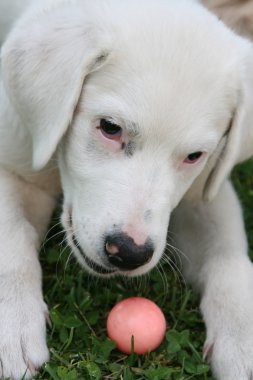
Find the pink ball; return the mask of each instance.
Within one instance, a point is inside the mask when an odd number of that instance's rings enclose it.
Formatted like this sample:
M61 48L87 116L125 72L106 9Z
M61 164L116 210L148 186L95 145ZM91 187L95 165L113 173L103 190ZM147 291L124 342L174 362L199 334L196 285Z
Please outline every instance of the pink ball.
M166 321L163 313L159 307L153 302L145 298L139 297L133 297L124 300L115 305L108 316L107 323L107 330L109 338L114 341L118 349L124 353L129 354L131 353L131 346L132 336L134 336L134 352L138 354L143 354L151 351L157 348L164 338L166 330Z

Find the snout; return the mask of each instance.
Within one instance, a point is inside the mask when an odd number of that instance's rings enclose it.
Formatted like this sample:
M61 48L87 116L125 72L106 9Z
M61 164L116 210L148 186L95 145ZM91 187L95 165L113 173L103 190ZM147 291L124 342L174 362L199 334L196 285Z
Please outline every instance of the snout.
M124 233L118 233L105 236L105 242L104 247L105 253L109 261L113 266L117 267L122 270L133 270L148 263L151 259L153 255L154 251L154 245L151 239L147 239L143 245L137 245L133 239Z

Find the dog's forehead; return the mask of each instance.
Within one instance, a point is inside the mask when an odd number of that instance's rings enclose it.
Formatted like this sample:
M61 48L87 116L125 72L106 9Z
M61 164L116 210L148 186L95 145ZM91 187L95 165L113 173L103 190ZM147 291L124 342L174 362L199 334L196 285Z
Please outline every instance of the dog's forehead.
M235 103L236 91L235 58L238 46L238 42L234 34L213 16L205 10L191 2L179 1L169 1L162 14L160 7L164 2L160 1L154 9L154 13L133 14L118 23L114 20L108 20L112 23L114 34L114 44L108 64L92 76L88 86L94 90L97 98L104 98L104 106L110 112L110 98L114 113L122 109L126 115L121 116L141 125L152 126L159 125L160 132L163 127L173 126L174 130L186 132L188 125L194 125L195 129L209 121L214 122L228 117Z
M170 71L169 65L157 69L154 62L153 68L149 70L136 66L134 71L116 64L107 69L95 74L85 89L84 108L99 116L111 117L117 122L125 124L129 127L134 127L142 133L160 135L166 137L169 132L171 140L175 133L174 139L189 138L193 129L199 136L209 132L211 127L220 127L220 120L229 120L235 101L227 89L227 85L223 77L205 78L204 72L206 68L202 68L202 74L199 70L192 73L192 68L187 67L179 69L180 73L176 74L173 67Z
M226 120L222 126L226 130L231 111L230 104L224 104L224 98L215 86L206 93L197 86L191 89L172 83L165 84L165 77L153 77L147 82L144 77L127 75L127 82L122 83L122 78L116 79L113 74L108 76L101 73L100 78L107 78L108 82L101 84L96 78L95 82L91 81L87 86L83 100L84 113L89 113L91 117L110 117L118 124L125 127L132 137L138 136L141 141L167 146L169 140L169 145L172 150L176 147L181 147L182 151L193 148L197 150L205 148L197 143L206 142L217 142L218 135L223 133L219 131L221 120Z

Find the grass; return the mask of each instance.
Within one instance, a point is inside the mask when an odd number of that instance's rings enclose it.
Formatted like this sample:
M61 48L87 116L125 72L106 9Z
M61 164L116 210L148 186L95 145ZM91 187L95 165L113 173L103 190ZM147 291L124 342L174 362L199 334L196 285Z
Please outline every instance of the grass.
M52 323L52 327L48 329L48 343L51 354L51 360L44 367L36 379L51 380L145 380L188 380L192 379L207 380L212 380L209 365L202 361L202 348L205 338L205 328L198 307L199 301L198 297L184 282L179 273L173 272L167 263L159 270L155 270L145 277L133 280L119 279L102 281L83 273L73 259L69 260L69 254L68 249L59 247L61 239L52 238L41 253L41 257L44 273L44 285L45 299L49 306ZM152 299L163 309L167 320L167 331L166 338L156 351L143 356L132 355L126 356L115 349L114 343L109 340L106 335L106 318L109 311L116 302L129 296L143 296ZM236 169L233 174L233 180L242 201L250 246L250 253L253 258L253 220L252 216L253 204L253 163L249 161Z

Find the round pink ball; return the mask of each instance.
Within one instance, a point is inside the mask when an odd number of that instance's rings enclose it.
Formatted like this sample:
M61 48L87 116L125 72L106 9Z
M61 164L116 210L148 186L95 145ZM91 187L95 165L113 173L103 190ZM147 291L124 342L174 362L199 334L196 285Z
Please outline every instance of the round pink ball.
M107 330L109 338L114 341L118 349L124 353L129 354L131 353L131 348L132 336L134 336L134 352L138 354L143 354L152 351L158 347L164 338L166 330L166 321L163 313L159 307L153 302L145 298L139 297L132 297L124 300L115 305L108 315L107 324Z

